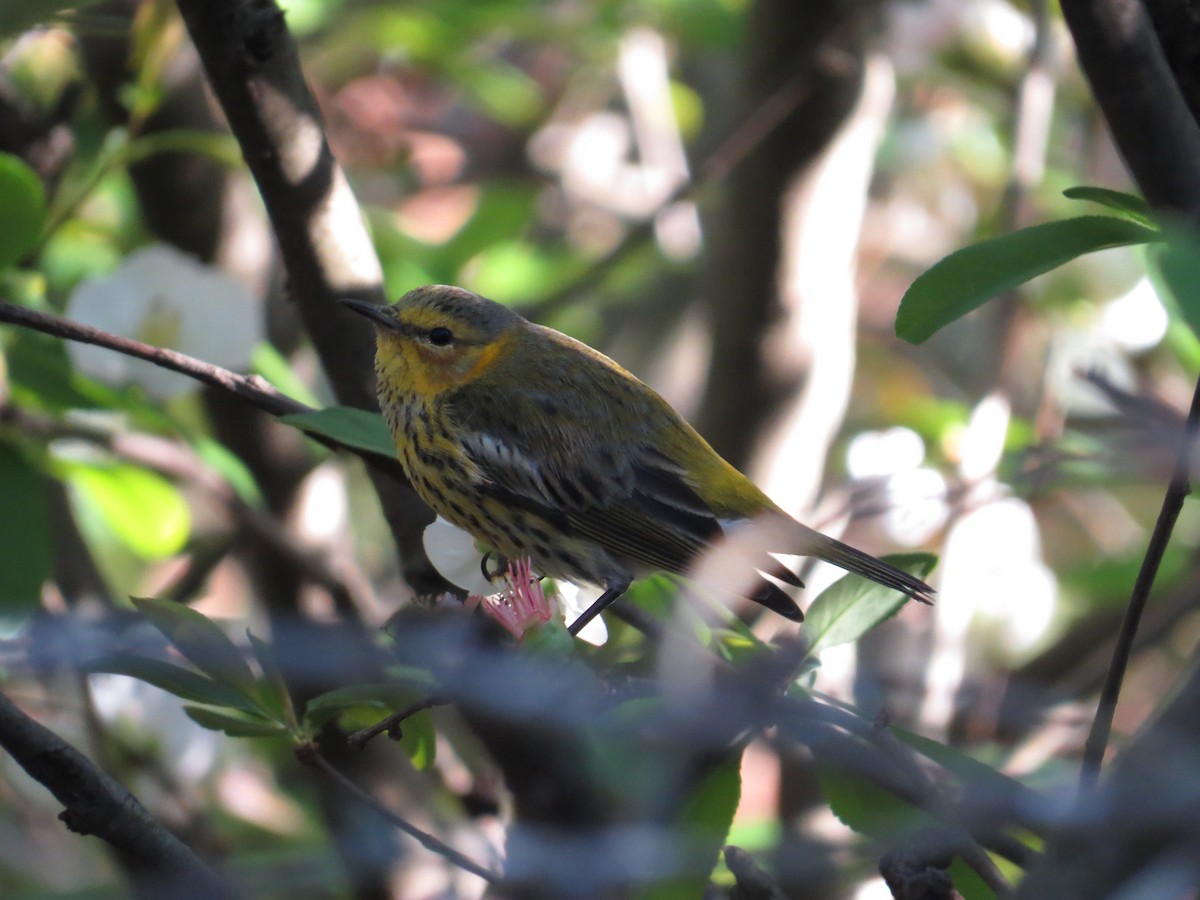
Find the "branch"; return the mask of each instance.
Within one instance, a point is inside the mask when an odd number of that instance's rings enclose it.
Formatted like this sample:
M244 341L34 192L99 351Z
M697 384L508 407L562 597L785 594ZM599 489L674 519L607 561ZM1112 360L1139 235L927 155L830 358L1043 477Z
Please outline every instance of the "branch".
M125 788L99 769L85 756L48 729L27 716L6 697L0 693L0 743L29 775L48 789L66 807L59 817L75 833L97 836L112 846L135 880L139 895L146 897L183 896L190 898L224 898L237 896L233 889L160 823Z
M110 349L188 376L201 383L223 389L274 416L311 412L312 408L280 392L259 376L245 376L170 349L160 348L47 313L36 311L5 301L0 301L0 321L23 326L54 336ZM305 432L312 439L333 450L344 450L358 456L373 466L403 477L398 460L344 444L326 436Z
M312 411L309 407L284 395L259 376L243 376L170 349L156 347L51 314L37 311L5 301L0 301L0 321L24 326L53 336L110 349L188 376L199 382L226 390L246 400L255 406L275 416Z
M286 27L283 13L272 0L178 0L178 5L212 88L262 197L288 277L288 290L340 404L368 410L376 409L371 331L366 323L341 307L337 299L349 297L377 304L385 302L381 269L357 202L343 172L331 153L317 105L303 77L296 44ZM399 465L368 470L399 551L401 570L406 582L420 595L452 590L426 559L420 537L433 515L403 478Z
M1200 130L1170 70L1141 0L1061 0L1062 11L1076 44L1079 60L1122 156L1140 190L1153 207L1181 215L1196 223L1200 218Z
M332 779L341 789L369 806L397 828L412 837L428 850L441 856L451 863L491 884L501 881L500 875L475 862L436 837L418 828L389 809L345 776L311 747L297 753L301 761L319 769Z
M1192 452L1200 425L1200 380L1194 392L1183 439L1179 448L1174 472L1168 487L1127 607L1109 669L1102 689L1097 711L1085 745L1080 777L1080 789L1085 795L1094 791L1108 743L1123 680L1133 649L1140 621L1174 527L1190 489L1189 477Z

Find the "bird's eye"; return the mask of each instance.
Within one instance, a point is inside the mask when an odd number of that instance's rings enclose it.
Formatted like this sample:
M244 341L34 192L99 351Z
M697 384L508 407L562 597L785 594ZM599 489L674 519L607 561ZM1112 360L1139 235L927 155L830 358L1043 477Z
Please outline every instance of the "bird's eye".
M453 341L453 333L449 328L443 327L435 327L428 332L429 342L436 346L447 346Z

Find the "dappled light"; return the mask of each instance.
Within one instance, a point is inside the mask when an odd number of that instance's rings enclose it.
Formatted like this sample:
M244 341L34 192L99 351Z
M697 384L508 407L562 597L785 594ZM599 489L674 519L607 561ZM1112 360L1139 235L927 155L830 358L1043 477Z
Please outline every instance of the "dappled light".
M1196 894L1200 720L1195 599L1200 519L1191 500L1199 430L1200 92L1191 73L1200 32L1182 0L892 0L877 5L785 0L317 2L313 0L133 0L124 4L31 4L0 12L0 672L0 886L10 896L525 898L1159 898Z

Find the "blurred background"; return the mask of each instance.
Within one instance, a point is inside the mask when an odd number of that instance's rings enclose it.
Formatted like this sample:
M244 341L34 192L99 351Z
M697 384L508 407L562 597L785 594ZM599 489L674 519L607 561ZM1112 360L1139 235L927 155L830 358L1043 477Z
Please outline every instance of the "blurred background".
M1058 9L1037 0L896 0L850 3L779 0L432 0L294 0L283 5L333 150L362 206L390 298L425 283L458 283L600 348L659 390L729 459L797 517L876 554L924 548L939 554L936 607L909 606L860 641L822 653L815 689L946 743L1035 786L1072 777L1119 619L1162 496L1200 345L1162 306L1134 250L1104 251L1065 266L912 347L891 328L903 291L928 266L964 244L1044 220L1095 212L1060 192L1081 183L1128 190L1128 181L1078 70ZM347 622L378 628L425 585L417 546L397 549L360 461L329 454L232 398L107 351L0 327L0 661L9 695L114 773L188 842L262 877L301 872L311 896L371 894L346 885L346 844L391 843L299 773L284 743L230 739L186 719L176 698L122 675L77 676L68 664L119 635L124 648L153 640L132 621L127 596L183 599L210 617L265 636L294 618L327 629L318 657L344 680L334 642ZM88 3L63 12L14 6L0 16L0 147L36 171L48 198L43 239L0 277L4 298L263 377L313 406L335 402L295 311L261 205L171 2ZM744 755L742 797L729 842L765 852L787 835L823 846L838 864L789 887L790 896L888 897L857 837L831 813L805 760L754 743ZM500 853L505 808L497 774L453 718L438 719L436 763L377 748L354 763L379 794L486 858ZM47 794L5 758L0 764L0 882L7 896L119 896L116 871L99 844L66 833ZM1176 532L1117 716L1120 735L1134 731L1174 679L1198 629L1188 584L1200 523L1189 505ZM480 896L481 883L420 852L389 849L376 896ZM594 658L613 664L632 646L619 625ZM837 575L807 570L805 604ZM795 626L767 616L753 624L764 640Z

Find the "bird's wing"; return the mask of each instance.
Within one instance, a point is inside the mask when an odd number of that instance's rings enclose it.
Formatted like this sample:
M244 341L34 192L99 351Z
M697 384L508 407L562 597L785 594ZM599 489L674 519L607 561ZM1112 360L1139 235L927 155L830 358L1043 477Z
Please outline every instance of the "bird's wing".
M478 469L478 488L504 502L532 511L571 536L593 540L608 552L654 569L679 571L722 530L716 515L687 481L685 469L652 446L650 429L660 411L634 391L618 397L591 397L596 405L587 419L563 404L564 391L507 391L502 396L489 387L476 383L463 388L450 399L452 417L461 430L458 437Z

